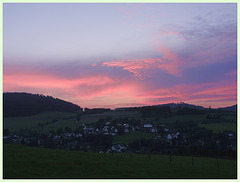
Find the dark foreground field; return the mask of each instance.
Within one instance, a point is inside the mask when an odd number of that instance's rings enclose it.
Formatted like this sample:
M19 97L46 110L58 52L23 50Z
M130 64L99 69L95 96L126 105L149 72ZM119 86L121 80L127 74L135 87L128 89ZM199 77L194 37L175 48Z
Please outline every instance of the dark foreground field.
M228 178L236 179L236 161L234 160L219 159L219 168L217 167L217 158L204 158L194 157L194 160L192 164L192 157L188 157L172 156L170 163L169 156L159 155L151 155L149 159L149 154L133 154L131 158L129 154L101 154L76 151L67 151L55 149L37 148L18 145L4 145L4 163L3 167L4 179L54 179L65 178L69 179L73 178L78 179L84 178L95 179L97 178L102 179L106 178L111 179L119 178L120 179L137 179L141 178L150 179L157 178L155 179L168 178L173 179L197 178L224 179Z

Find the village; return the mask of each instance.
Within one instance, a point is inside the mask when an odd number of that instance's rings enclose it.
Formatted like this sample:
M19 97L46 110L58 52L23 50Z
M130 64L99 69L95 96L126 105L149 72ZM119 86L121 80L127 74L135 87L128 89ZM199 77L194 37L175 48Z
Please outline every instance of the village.
M19 144L51 148L56 148L68 150L76 150L89 151L101 153L117 153L115 152L126 153L145 153L152 152L166 154L170 152L175 154L188 155L194 153L198 155L210 155L216 151L220 154L225 155L233 155L236 150L236 134L231 131L226 131L217 134L209 130L200 127L194 122L176 123L167 125L163 124L154 124L145 120L139 120L124 118L113 119L110 117L103 119L99 119L96 123L88 124L81 123L81 122L77 117L72 121L79 125L74 130L68 127L60 128L56 131L49 131L49 133L40 133L32 129L22 129L15 133L11 133L7 130L4 130L4 143ZM137 140L127 143L113 143L114 137L123 136L134 132L143 133L152 133L152 138L138 138Z

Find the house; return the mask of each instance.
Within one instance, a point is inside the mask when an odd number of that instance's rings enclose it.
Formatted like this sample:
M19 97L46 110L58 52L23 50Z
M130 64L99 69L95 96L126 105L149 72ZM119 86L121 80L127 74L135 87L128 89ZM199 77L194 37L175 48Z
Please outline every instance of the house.
M82 134L77 134L74 136L78 137L82 137Z
M119 146L117 145L115 145L111 147L111 149L112 151L121 152L121 150Z
M153 133L156 133L157 131L157 129L156 128L152 128L149 130Z
M178 132L176 133L172 133L167 135L166 139L169 140L171 140L175 138L179 138L177 137L181 134Z
M115 144L117 145L113 145L111 148L112 151L120 152L124 152L127 148L124 144Z
M105 152L107 153L111 153L112 151L113 150L109 149Z
M105 126L102 130L102 132L108 132L108 128L105 128Z
M127 128L129 127L129 124L124 124L124 127Z
M144 132L150 132L155 133L156 132L156 128L155 127L154 129L152 124L144 124L143 129Z
M150 128L154 126L151 124L144 124L144 128Z
M170 134L168 134L166 138L168 140L174 139L172 138L174 137Z
M60 137L61 136L57 135L53 137L53 141L54 140L60 139Z
M167 128L163 129L167 132L169 132L169 129Z
M174 134L173 133L173 138L179 138L177 137L181 134L178 132Z

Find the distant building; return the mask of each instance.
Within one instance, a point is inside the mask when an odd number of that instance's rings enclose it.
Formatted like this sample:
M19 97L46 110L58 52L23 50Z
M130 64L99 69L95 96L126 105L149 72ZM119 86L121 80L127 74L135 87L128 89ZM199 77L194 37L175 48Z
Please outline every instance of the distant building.
M151 124L144 124L144 128L150 128L154 126Z

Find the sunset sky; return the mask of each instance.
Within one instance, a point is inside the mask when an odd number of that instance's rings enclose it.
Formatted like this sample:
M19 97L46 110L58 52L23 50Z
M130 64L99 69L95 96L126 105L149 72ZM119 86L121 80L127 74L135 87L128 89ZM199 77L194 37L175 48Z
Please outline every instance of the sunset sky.
M175 102L183 102L212 108L229 106L237 103L237 4L232 3L213 3L197 4L193 3L169 4L158 3L146 4L142 3L126 4L101 3L97 4L86 4L82 3L74 4L59 3L48 4L4 3L3 9L3 92L23 92L36 93L53 96L88 108L101 107L112 108L130 106L154 105Z

